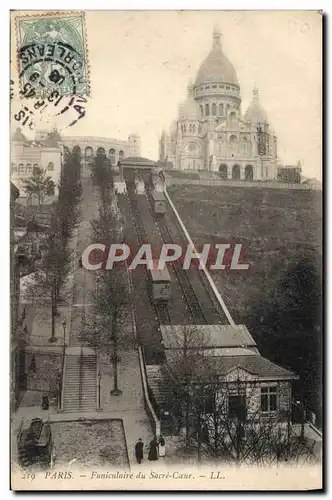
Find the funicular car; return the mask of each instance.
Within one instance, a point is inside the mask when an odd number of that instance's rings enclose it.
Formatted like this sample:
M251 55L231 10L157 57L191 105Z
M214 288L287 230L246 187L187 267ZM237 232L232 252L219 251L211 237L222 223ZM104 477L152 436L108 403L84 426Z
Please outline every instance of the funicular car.
M170 297L171 289L171 282L170 275L166 266L160 270L157 268L158 264L158 261L153 261L153 269L148 270L149 276L149 289L151 298L154 303L167 303Z

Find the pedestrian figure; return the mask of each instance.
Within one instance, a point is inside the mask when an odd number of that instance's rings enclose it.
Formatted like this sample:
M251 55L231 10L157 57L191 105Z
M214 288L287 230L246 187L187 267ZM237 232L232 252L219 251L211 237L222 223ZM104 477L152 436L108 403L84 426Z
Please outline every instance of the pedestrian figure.
M148 456L148 460L150 461L154 461L158 460L158 443L156 439L154 438L150 443L150 447Z
M159 452L159 457L165 457L166 450L165 445L165 441L162 435L160 435L158 450Z
M138 464L141 464L143 457L143 449L144 445L142 439L143 438L139 438L139 439L135 445L135 454Z

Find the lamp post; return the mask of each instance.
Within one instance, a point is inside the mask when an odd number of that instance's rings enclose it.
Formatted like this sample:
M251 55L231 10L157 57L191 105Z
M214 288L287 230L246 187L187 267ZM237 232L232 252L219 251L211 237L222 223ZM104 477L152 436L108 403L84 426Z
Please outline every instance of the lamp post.
M65 318L62 323L63 329L63 340L65 346L66 343L66 327L67 323Z
M101 384L102 374L99 369L98 376L98 410L101 410Z

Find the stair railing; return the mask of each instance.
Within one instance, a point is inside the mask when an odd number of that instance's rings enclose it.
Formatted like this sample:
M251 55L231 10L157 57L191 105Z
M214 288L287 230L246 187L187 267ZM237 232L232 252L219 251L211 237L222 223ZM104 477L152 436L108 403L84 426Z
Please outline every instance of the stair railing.
M79 407L81 407L82 399L82 392L83 374L83 346L81 346L80 354L79 367Z
M59 378L59 383L60 387L58 387L58 392L59 396L58 401L58 411L62 411L63 410L64 400L64 395L65 375L65 363L66 349L66 345L64 342L63 348L62 367L61 371L61 375Z

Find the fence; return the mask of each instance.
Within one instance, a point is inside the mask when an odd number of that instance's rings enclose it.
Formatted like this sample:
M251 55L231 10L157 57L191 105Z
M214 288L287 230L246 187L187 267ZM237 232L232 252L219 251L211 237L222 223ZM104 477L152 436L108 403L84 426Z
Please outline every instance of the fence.
M192 185L212 187L219 187L224 186L235 187L258 188L278 189L299 190L316 190L320 191L322 188L306 184L297 184L276 182L262 181L246 181L224 180L193 179L183 176L184 178L167 176L167 172L165 176L167 186L176 185Z

